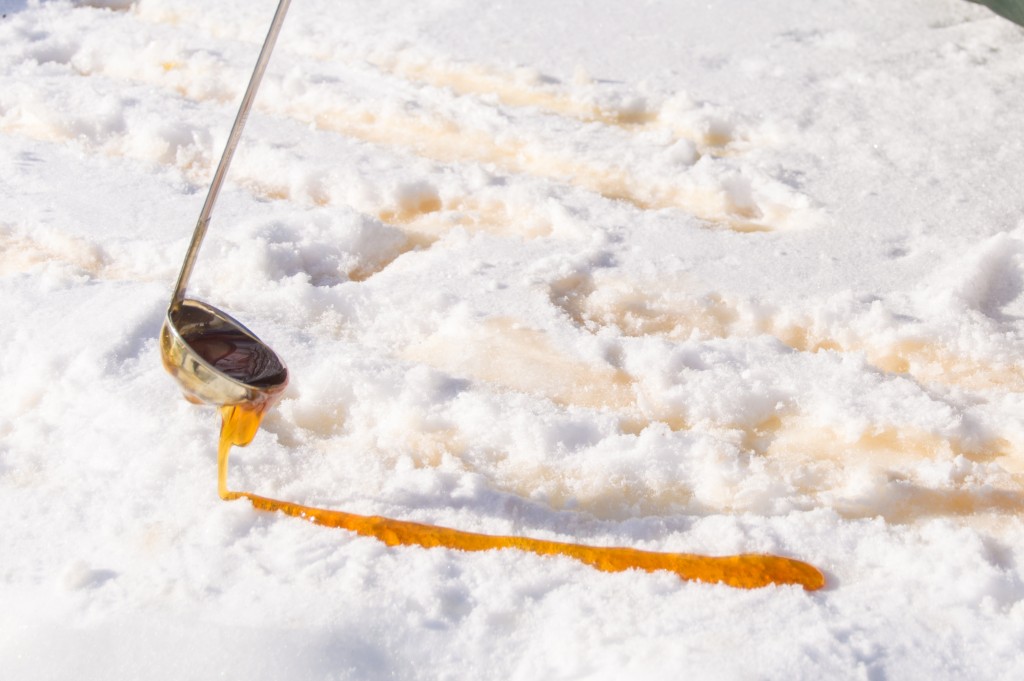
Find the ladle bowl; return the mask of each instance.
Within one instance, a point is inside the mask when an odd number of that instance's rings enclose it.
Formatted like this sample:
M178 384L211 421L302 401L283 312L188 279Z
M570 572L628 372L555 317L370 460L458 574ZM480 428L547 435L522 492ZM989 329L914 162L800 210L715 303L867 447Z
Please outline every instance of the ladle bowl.
M188 400L193 402L223 406L243 404L265 404L278 398L288 384L288 372L283 362L273 350L240 322L221 310L198 300L185 299L169 308L160 334L160 349L164 367L178 382Z

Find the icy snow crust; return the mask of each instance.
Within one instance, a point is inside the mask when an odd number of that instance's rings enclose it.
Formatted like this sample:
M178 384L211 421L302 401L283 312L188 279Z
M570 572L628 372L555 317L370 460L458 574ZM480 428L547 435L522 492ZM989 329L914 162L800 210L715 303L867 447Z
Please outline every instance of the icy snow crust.
M216 499L216 413L186 404L160 366L156 335L190 233L275 2L181 0L38 3L3 1L0 28L0 658L4 679L871 678L1021 678L1024 673L1024 478L1024 144L1024 31L961 0L848 1L483 2L294 2L199 261L192 293L239 316L286 358L294 381L252 446L235 454L231 486L298 502L488 532L706 554L773 552L808 560L826 571L830 587L813 595L791 586L746 592L643 573L604 574L569 560L504 551L476 554L396 548Z

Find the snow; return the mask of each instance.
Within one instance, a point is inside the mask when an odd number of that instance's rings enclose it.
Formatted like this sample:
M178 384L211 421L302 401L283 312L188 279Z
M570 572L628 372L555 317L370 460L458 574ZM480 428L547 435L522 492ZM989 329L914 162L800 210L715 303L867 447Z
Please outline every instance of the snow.
M216 497L216 411L188 404L161 367L156 337L195 220L276 2L174 0L82 2L0 0L0 506L0 668L5 679L762 678L1019 678L1024 672L1024 418L1024 148L1017 118L1024 104L1024 31L963 0L906 0L896 3L813 0L506 3L296 0L291 9L199 258L190 294L232 312L287 361L293 381L251 446L234 452L230 487L302 503L485 532L713 555L767 551L811 562L827 574L822 592L782 586L746 591L639 572L606 574L570 560L503 551L473 553L393 547Z

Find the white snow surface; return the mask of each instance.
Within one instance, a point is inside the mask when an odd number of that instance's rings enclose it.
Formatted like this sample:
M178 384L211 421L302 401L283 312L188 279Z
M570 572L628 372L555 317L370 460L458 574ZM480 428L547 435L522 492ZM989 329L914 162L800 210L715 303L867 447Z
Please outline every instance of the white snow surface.
M817 593L783 585L748 591L641 572L603 573L564 557L397 548L216 497L217 411L188 404L161 366L156 338L187 242L275 5L272 0L0 1L0 676L4 679L1018 679L1024 677L1024 386L1024 30L963 0L575 0L486 3L467 0L295 0L211 224L189 293L239 316L286 359L293 381L251 446L234 452L231 487L314 505L486 532L711 555L769 551L819 565L829 584Z

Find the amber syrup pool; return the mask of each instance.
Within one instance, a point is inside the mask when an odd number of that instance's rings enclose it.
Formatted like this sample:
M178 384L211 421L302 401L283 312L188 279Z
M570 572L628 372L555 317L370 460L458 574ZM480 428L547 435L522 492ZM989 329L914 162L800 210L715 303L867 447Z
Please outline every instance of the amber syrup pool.
M619 547L598 547L513 536L488 535L417 523L316 508L268 498L246 492L230 491L227 486L228 460L231 446L246 446L254 438L269 404L256 405L221 406L222 424L218 454L218 492L224 500L247 498L256 509L282 512L322 526L341 528L379 540L390 546L438 547L466 551L480 551L511 548L543 555L559 555L571 557L605 572L639 569L651 572L661 570L673 572L685 580L696 580L750 589L775 584L795 584L809 591L824 587L824 578L821 572L809 564L785 557L757 554L711 557L692 554L651 552Z

